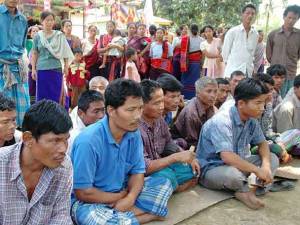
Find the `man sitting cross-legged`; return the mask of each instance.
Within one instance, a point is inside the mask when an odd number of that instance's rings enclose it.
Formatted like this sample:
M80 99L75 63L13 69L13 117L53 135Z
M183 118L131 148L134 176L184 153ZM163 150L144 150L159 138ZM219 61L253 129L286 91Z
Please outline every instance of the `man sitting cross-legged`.
M141 85L143 94L144 106L142 117L139 128L141 132L144 145L144 154L146 165L146 174L151 174L155 177L167 177L172 183L173 189L177 191L182 191L196 184L196 173L200 174L200 167L197 160L195 158L195 153L182 150L172 139L167 124L162 116L164 109L164 93L158 82L150 80L142 80ZM190 165L183 163L189 163Z
M22 142L6 147L0 149L0 216L0 224L11 225L24 225L43 224L52 225L57 224L73 225L70 215L70 200L72 188L72 167L70 159L66 154L68 142L69 132L72 125L71 119L63 107L52 101L48 100L42 100L33 105L25 114L22 126L23 135Z
M100 121L84 129L75 140L73 146L71 156L74 169L74 191L72 211L72 216L77 225L100 225L104 224L108 225L119 224L138 224L160 219L167 215L167 202L173 191L170 181L162 177L147 177L144 181L145 166L142 139L138 127L142 112L143 104L141 87L136 82L129 80L117 79L110 83L105 92L105 105L107 115Z
M252 209L257 209L263 207L264 203L255 196L255 188L251 191L248 186L247 177L253 172L257 177L257 181L256 186L261 186L256 191L263 194L268 188L272 182L273 176L279 164L277 156L270 152L267 141L266 141L260 126L257 120L263 113L268 91L268 88L260 81L249 78L246 78L239 83L234 92L235 105L218 113L204 125L201 132L197 149L197 158L200 163L202 172L200 180L201 184L208 188L215 189L223 189L235 192L235 197ZM258 145L258 155L250 155L249 145Z

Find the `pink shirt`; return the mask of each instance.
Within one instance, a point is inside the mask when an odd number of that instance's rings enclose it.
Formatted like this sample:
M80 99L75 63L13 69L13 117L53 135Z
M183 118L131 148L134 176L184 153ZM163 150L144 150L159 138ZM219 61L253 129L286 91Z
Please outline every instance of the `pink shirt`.
M135 82L139 82L141 81L140 76L138 72L137 68L134 62L127 61L126 65L125 76L124 78L126 79L130 79L128 75L128 68L131 68L132 70L132 80L137 81Z

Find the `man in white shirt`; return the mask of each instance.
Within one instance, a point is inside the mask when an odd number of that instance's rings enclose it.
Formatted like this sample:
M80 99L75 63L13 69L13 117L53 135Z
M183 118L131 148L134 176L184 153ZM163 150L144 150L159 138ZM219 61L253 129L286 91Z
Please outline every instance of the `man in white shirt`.
M103 95L99 92L92 90L87 90L80 95L78 102L78 109L76 112L72 112L70 115L73 124L73 128L70 132L69 145L69 152L72 147L73 143L75 139L82 130L87 126L94 123L103 118L105 113L104 106L104 99Z
M238 70L243 72L248 77L252 77L254 66L253 62L255 50L258 42L258 32L251 26L255 20L256 12L256 7L252 4L247 4L242 11L242 24L241 24L230 29L225 36L224 45L223 44L222 55L223 59L226 64L225 71L225 77L229 77L232 72Z

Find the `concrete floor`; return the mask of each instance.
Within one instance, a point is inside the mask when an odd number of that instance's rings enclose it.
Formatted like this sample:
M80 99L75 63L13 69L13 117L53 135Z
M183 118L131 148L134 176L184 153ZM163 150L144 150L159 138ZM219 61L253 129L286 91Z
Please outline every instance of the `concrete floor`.
M266 204L265 208L258 210L251 210L238 201L234 199L227 200L204 210L178 224L179 225L300 225L300 182L298 181L294 190L273 193L269 193L261 198ZM300 167L300 160L295 160L292 165L295 166Z

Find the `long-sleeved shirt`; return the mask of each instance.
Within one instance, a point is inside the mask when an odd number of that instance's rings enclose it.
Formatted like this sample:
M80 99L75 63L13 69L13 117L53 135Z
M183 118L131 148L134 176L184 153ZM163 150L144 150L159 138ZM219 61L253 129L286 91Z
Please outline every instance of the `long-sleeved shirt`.
M295 94L293 89L293 87L284 99L281 104L279 104L274 110L274 114L273 112L274 117L273 122L273 126L276 131L277 132L281 133L288 130L293 129L300 129L300 100Z
M290 34L285 33L281 26L281 28L275 30L271 32L268 36L266 50L266 55L267 59L272 65L276 64L280 64L286 67L287 71L287 79L294 79L297 69L297 63L300 58L300 30L295 28L294 27Z
M70 215L70 200L72 188L72 165L68 156L62 164L62 165L57 168L52 169L48 168L44 168L38 183L30 200L28 198L26 187L20 165L20 156L22 149L22 142L8 147L1 148L0 153L0 224L29 225L37 225L41 224L54 225L73 225Z
M254 55L258 41L258 35L257 31L253 28L247 33L243 25L241 24L234 27L229 30L225 36L225 38L222 50L222 54L223 60L226 64L225 71L224 73L225 77L230 77L231 73L238 70L241 71L251 77L254 69Z

